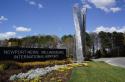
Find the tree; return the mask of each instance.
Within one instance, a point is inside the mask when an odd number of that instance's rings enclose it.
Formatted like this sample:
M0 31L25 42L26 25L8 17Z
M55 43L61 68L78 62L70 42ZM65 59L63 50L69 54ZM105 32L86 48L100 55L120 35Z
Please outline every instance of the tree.
M91 33L89 34L91 39L91 44L92 56L94 56L96 51L98 50L99 44L98 46L99 42L98 34L93 32L94 33Z
M86 35L85 47L85 52L82 53L85 53L85 60L90 60L91 56L91 50L92 40L89 34L88 35L87 31L85 37Z
M45 35L47 36L43 35L39 35L37 36L29 36L22 38L22 46L24 47L28 47L39 48L37 47L42 48L40 47L45 48L53 48L55 45L55 38L54 37L50 35Z
M114 48L115 47L123 46L124 44L124 37L123 33L121 33L113 32L112 35Z
M101 43L102 50L104 47L104 49L109 48L111 48L111 39L109 35L110 35L110 33L102 32L101 33L100 31L99 36Z
M111 52L113 53L110 53L114 55L112 56L123 56L124 46L124 34L119 32L113 32L112 35L112 44L113 42L112 47L112 51Z
M74 36L72 35L64 35L64 37L63 35L61 39L63 43L66 47L68 52L68 56L73 56L74 52Z
M10 38L8 41L9 45L8 43L8 46L13 47L20 47L22 44L22 40L20 39L14 38Z

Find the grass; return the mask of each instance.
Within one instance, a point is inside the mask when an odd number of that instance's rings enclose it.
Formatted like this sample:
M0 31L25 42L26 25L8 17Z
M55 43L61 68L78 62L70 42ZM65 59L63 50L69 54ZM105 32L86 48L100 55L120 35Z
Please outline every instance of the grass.
M123 68L118 67L109 65L103 62L89 62L88 64L90 65L87 67L78 67L74 69L73 69L71 77L69 82L125 82L125 69Z

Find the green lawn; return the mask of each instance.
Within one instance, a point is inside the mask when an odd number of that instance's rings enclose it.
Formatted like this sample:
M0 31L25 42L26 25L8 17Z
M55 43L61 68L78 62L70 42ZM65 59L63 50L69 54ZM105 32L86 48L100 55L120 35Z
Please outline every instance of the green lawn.
M107 64L103 62L89 62L88 64L90 65L87 67L80 67L73 69L73 70L70 81L68 82L125 82L125 69L123 68L112 66Z

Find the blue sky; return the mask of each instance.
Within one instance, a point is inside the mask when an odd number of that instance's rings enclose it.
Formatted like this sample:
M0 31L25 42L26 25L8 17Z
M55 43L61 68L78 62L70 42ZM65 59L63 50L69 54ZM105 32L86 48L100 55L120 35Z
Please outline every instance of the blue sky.
M72 8L75 3L77 3L82 4L82 0L0 0L0 39L3 39L13 37L23 37L29 35L45 34L43 35L49 34L53 35L62 36L65 34L73 34L75 33L75 29L73 21L73 17ZM87 28L86 28L88 32L93 32L93 31L97 32L102 31L107 31L111 32L113 31L124 32L125 30L125 1L123 0L88 0L84 6L88 8L87 17Z

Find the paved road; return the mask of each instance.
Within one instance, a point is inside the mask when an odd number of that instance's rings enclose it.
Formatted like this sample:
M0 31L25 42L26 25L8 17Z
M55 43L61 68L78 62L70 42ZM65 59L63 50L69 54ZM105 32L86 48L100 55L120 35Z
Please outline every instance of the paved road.
M125 68L125 57L120 57L116 58L106 58L94 59L94 61L104 61L109 64L116 66L123 67Z

